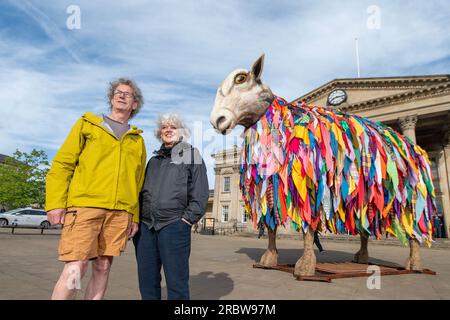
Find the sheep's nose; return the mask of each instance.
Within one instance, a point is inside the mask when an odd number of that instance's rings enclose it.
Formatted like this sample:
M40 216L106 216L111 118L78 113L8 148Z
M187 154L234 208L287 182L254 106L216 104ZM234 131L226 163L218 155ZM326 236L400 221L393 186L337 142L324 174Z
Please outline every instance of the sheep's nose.
M221 123L222 123L227 120L226 119L224 116L221 116L217 119L216 124L216 128L219 128Z

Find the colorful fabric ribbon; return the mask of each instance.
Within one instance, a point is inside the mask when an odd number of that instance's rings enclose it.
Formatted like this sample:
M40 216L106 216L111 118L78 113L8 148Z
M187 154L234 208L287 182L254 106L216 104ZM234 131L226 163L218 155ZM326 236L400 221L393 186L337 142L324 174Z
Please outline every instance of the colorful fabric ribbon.
M259 121L244 131L240 171L240 185L247 212L256 226L258 222L265 222L271 229L291 223L295 230L327 230L336 234L350 233L354 235L365 232L379 240L386 231L398 238L405 244L411 237L421 241L425 239L431 246L432 234L431 218L436 209L429 159L425 151L391 128L360 116L347 114L333 109L314 106L288 104L283 98L276 97ZM274 209L270 209L267 204L266 191L269 180L274 186Z

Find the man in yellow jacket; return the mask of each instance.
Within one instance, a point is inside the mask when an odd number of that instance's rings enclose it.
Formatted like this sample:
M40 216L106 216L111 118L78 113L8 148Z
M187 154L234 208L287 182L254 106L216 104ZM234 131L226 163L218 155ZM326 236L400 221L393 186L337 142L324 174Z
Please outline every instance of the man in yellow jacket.
M59 150L54 159L46 181L46 209L49 221L53 224L62 224L63 228L59 245L59 260L65 262L64 269L53 291L52 299L70 299L75 297L76 289L80 289L80 282L87 270L89 260L93 261L92 276L86 289L85 299L102 299L106 290L109 273L114 256L118 256L124 251L128 239L134 236L138 230L139 214L139 195L144 179L146 160L146 152L141 130L128 124L129 119L138 113L143 104L143 99L140 89L132 80L120 78L110 84L108 93L111 109L110 116L98 116L87 112L75 124L66 140Z

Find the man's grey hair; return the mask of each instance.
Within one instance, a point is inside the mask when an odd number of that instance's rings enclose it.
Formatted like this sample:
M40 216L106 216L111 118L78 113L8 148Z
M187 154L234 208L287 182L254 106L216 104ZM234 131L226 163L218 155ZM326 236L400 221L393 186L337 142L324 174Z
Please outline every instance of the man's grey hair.
M110 82L107 94L108 100L108 102L110 105L111 110L112 108L111 100L113 99L114 93L117 87L122 84L122 85L126 85L130 86L133 90L134 94L133 93L134 101L137 102L137 108L131 112L130 117L131 118L135 116L140 110L144 103L144 99L140 89L134 81L130 79L126 78L120 78L116 80L111 82Z
M185 124L183 118L182 120L181 116L175 113L167 113L163 114L160 114L157 120L157 125L155 131L155 137L161 142L162 142L161 135L161 131L164 124L170 124L174 125L177 129L178 133L182 139L182 141L185 141L186 143L190 136L190 131Z

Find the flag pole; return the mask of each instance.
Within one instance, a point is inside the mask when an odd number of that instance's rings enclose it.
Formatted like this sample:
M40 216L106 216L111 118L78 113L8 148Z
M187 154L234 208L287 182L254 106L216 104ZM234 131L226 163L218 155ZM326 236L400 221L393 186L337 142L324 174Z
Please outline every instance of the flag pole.
M355 38L356 55L357 69L358 78L360 78L360 68L359 55L358 42L358 38Z

